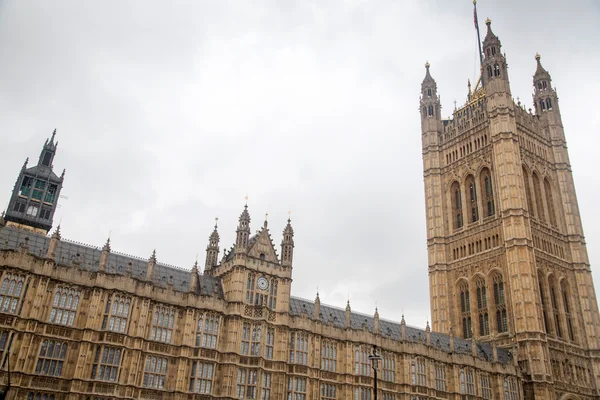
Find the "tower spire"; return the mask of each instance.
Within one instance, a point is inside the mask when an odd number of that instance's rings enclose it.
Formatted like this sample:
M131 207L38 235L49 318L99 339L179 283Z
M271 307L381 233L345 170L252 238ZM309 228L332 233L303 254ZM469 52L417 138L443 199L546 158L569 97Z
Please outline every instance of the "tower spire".
M217 265L218 261L219 249L219 245L220 237L218 231L218 217L216 217L215 222L214 229L209 238L209 243L206 249L206 255L205 266L204 270L207 271Z

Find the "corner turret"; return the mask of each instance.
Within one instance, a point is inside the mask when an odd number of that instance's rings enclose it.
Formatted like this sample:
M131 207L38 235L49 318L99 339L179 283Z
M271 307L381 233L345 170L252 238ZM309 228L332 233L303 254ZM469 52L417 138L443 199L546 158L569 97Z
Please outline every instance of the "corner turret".
M282 266L287 267L292 267L293 256L294 242L293 238L294 234L293 229L291 225L291 220L292 219L288 218L286 227L283 232L283 237L281 245L282 251L281 262Z
M215 218L215 224L214 229L209 238L209 243L206 249L205 272L211 269L218 264L219 247L219 243L220 239L218 231L218 218Z

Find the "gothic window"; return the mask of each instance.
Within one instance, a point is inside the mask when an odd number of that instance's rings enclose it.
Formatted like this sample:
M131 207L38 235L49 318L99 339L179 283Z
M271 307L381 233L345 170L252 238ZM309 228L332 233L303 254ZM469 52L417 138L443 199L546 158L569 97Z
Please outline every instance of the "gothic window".
M250 338L251 334L252 326L250 323L244 322L242 325L241 343L240 348L240 353L243 355L247 355L249 354L250 344Z
M446 368L444 364L437 364L435 367L435 378L436 390L440 391L445 392L447 391L447 387Z
M471 174L466 181L466 185L468 189L469 193L469 202L470 218L470 222L476 222L478 219L478 213L477 194L475 180Z
M429 106L428 107L428 116L431 117L434 115L434 110L432 105L431 105Z
M354 400L371 400L371 396L372 390L371 388L366 388L362 387L360 388L355 388L354 391Z
M498 333L508 332L508 324L506 306L504 284L502 274L496 273L493 278L494 299L496 310L496 324Z
M395 382L395 358L393 353L384 353L382 356L383 359L381 363L382 370L381 379L384 381Z
M321 395L320 399L325 400L336 400L337 398L337 386L333 384L329 384L323 383L321 385Z
M44 339L42 343L35 371L36 374L54 376L60 376L61 374L67 350L67 343Z
M29 392L27 398L27 400L55 400L55 398L53 394L48 395L48 394L37 392Z
M20 311L20 303L25 291L24 289L25 281L25 277L12 273L6 272L3 278L0 288L0 304L1 308L0 311L3 313L18 314Z
M265 345L265 358L268 359L273 359L274 345L274 340L275 332L274 328L267 328L266 340Z
M532 196L530 186L529 175L527 171L523 165L522 172L523 170L524 186L527 203L528 209L530 216L534 216L536 215L535 210L533 204Z
M542 82L540 81L538 81L537 85L539 90L542 90Z
M487 400L491 400L493 397L492 398L492 393L490 377L488 374L481 374L480 377L480 382L481 392L483 399Z
M519 400L517 384L515 378L509 377L508 377L504 379L504 386L505 400Z
M308 335L303 332L297 331L295 332L291 332L290 339L290 363L293 363L303 365L308 365Z
M460 285L460 305L462 316L462 322L463 338L470 338L472 334L472 326L470 310L470 296L468 284L467 282L462 282Z
M26 197L30 195L34 180L33 178L28 176L24 176L23 179L19 192L19 196Z
M483 205L483 209L486 216L491 216L495 214L495 209L493 195L493 190L491 176L489 169L485 168L481 171L480 178L480 187L483 187L484 192L482 197Z
M46 187L46 182L42 180L38 179L36 179L33 192L31 198L37 200L41 200Z
M50 184L46 193L44 200L44 202L49 203L54 203L55 197L57 190L57 185L51 184Z
M546 201L548 209L550 224L555 227L557 227L557 223L555 209L553 199L552 187L548 179L546 177L544 180L544 186L546 198Z
M171 343L174 325L175 315L175 310L173 309L158 305L155 309L153 316L150 340L167 343Z
M477 300L479 319L479 335L484 336L489 335L490 332L489 327L489 317L487 305L487 297L485 281L482 279L478 279L476 283L477 288L476 290Z
M258 370L254 369L238 368L237 389L237 394L236 398L241 399L256 399Z
M118 381L120 362L121 360L122 350L119 348L107 346L98 346L96 350L91 376L91 379L113 382Z
M458 182L454 182L451 189L453 203L454 217L454 229L458 229L462 227L463 223L462 214L462 204L461 197L460 186Z
M461 368L459 373L461 389L461 393L464 394L475 395L475 385L474 374L472 370L468 368Z
M367 348L363 346L358 346L355 350L355 354L354 361L355 365L354 372L356 375L369 376L371 375L371 364L368 358L369 353Z
M432 97L432 90L433 89L429 88L428 87L427 92L428 97Z
M492 56L496 54L496 50L495 47L491 47Z
M306 400L307 396L306 395L306 389L307 385L306 378L294 377L290 376L288 379L288 400Z
M145 370L143 380L143 387L148 388L163 389L165 386L166 373L167 373L168 360L167 358L152 356L147 356L146 359Z
M198 321L196 336L196 347L204 347L206 348L215 349L217 344L219 326L220 320L220 316L213 314L208 313L206 314L200 314Z
M546 304L545 295L545 293L543 287L543 281L544 283L543 277L541 271L538 271L538 278L540 297L543 315L543 319L544 327L545 332L548 333L548 312Z
M547 110L552 110L552 102L550 98L547 98L546 101L546 106Z
M427 373L425 360L420 358L411 360L411 381L413 385L423 386L427 386Z
M189 389L190 392L205 394L211 394L213 380L214 364L204 362L194 361L192 365Z
M545 222L545 214L542 195L540 181L538 175L534 172L532 175L533 179L534 189L536 200L537 213L539 221Z
M500 68L498 64L494 64L494 75L495 77L499 77L500 75Z
M80 298L80 294L78 290L71 288L58 286L54 297L51 311L49 321L51 323L69 326L73 326Z
M487 66L488 76L489 77L491 78L493 75L492 67L491 66Z
M277 304L277 293L278 283L276 279L271 279L270 289L270 295L268 305L269 308L274 310L276 308Z
M131 306L131 300L129 297L119 294L115 294L112 298L112 300L108 300L105 309L102 325L102 329L120 333L125 333L127 329L127 324Z
M563 338L558 305L556 283L553 276L549 276L548 282L550 293L552 309L553 310L554 322L557 336Z
M330 342L323 342L321 349L321 370L326 371L332 372L336 372L337 362L337 344Z
M262 375L261 396L261 400L270 400L271 380L271 373L269 372L263 372Z
M565 280L562 280L560 285L563 298L563 306L566 319L568 332L569 334L569 338L571 341L575 341L575 337L573 323L573 316L570 307L570 292L567 284Z
M9 337L9 332L7 331L0 331L0 365L4 365L4 359L6 352L8 339Z
M246 303L252 305L254 304L255 292L256 285L255 284L256 278L254 273L249 273L247 280L247 282Z

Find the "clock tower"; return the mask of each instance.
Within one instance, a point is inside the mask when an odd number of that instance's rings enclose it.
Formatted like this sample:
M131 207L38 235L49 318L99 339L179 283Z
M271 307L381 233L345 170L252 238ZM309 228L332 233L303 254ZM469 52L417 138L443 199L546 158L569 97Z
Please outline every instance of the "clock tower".
M283 232L282 249L282 258L279 257L273 243L266 218L261 229L254 234L250 236L250 215L246 204L240 216L236 234L236 242L229 251L225 251L220 262L207 262L205 274L221 278L224 294L228 302L233 303L237 302L259 309L265 308L273 312L288 312L290 298L292 277L293 239L293 229L289 218ZM211 237L215 237L216 227Z

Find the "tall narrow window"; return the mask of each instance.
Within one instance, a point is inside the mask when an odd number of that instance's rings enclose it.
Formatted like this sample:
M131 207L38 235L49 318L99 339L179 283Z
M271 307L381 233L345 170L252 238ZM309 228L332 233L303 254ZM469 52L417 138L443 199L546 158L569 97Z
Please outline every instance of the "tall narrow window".
M262 325L260 324L253 324L252 328L252 332L250 348L250 355L253 356L260 356L261 354L260 347L261 339Z
M471 320L470 299L469 287L467 282L462 282L460 285L460 297L462 318L462 322L463 338L470 338L472 335L472 324Z
M494 75L495 77L499 77L500 75L500 68L498 64L495 64L494 67Z
M452 205L454 212L454 229L458 229L462 227L463 223L462 214L462 202L461 197L460 186L458 182L454 182L451 188L452 197L453 203L452 201Z
M546 304L545 293L543 286L544 279L543 278L541 271L538 271L538 279L540 296L541 306L542 306L543 318L544 329L546 333L548 333L549 325L548 316L548 312Z
M4 276L0 288L0 303L1 307L0 311L3 313L17 314L20 310L20 304L22 296L24 293L23 286L24 288L25 278L19 275L7 272Z
M120 363L121 361L122 350L120 348L105 346L97 346L96 352L92 369L91 378L92 379L114 382L118 381Z
M254 273L249 273L247 280L246 303L251 305L255 304L254 303L256 284L256 278Z
M195 361L192 364L192 365L189 389L190 392L205 394L211 394L212 388L214 367L214 363L207 363Z
M323 342L321 349L321 368L323 371L336 372L337 362L337 345L332 342Z
M469 191L469 198L470 220L472 222L476 222L478 219L478 210L477 193L474 176L470 175L466 181L466 185Z
M268 307L273 310L276 309L277 303L277 291L278 283L277 279L272 278L274 279L271 279L270 289L270 295L268 303Z
M250 338L251 334L252 326L250 323L244 322L242 325L241 341L240 348L240 353L243 355L249 355L250 343Z
M371 375L371 366L370 362L368 358L369 353L368 349L364 346L357 346L355 349L355 354L354 361L355 363L354 372L356 375L369 376Z
M175 310L173 309L162 306L156 306L153 317L150 340L167 343L171 343L175 317Z
M575 336L573 324L573 317L571 313L570 304L570 292L567 284L565 280L562 280L560 285L563 298L563 306L566 319L568 332L569 334L569 338L571 341L575 341Z
M321 385L321 395L320 399L323 400L336 400L337 398L337 386L333 384L323 383Z
M165 382L167 370L168 362L167 358L152 356L147 356L146 361L145 370L143 380L143 387L149 388L162 389L165 387Z
M54 296L49 322L62 325L73 326L80 298L80 294L78 290L71 288L58 286Z
M546 201L549 215L550 223L552 226L557 227L557 222L554 204L553 199L552 187L548 179L546 177L544 180L544 186L546 198Z
M262 373L261 396L261 400L270 400L271 388L271 373L269 372L264 372Z
M477 289L477 300L479 319L479 334L482 336L486 336L490 334L489 327L489 317L487 303L487 293L485 281L482 279L478 279L476 283Z
M359 389L358 387L354 389L354 400L371 400L371 396L372 390L371 388L360 387Z
M483 187L482 206L483 211L485 216L491 216L495 214L495 211L493 193L492 182L490 170L485 168L481 171L480 178L480 186Z
M546 101L546 107L548 110L552 110L552 102L550 98L547 98Z
M556 291L557 293L556 283L552 275L548 280L549 287L552 307L553 311L554 319L556 334L559 337L563 337L562 333L562 329L559 312Z
M291 333L290 338L290 363L305 365L309 364L308 363L308 335L303 332L297 331Z
M506 377L504 381L504 386L505 400L519 400L517 384L515 378L510 377Z
M60 376L62 372L64 362L67 350L67 343L60 342L52 340L46 340L45 338L42 342L38 359L36 366L35 373L37 374L53 376Z
M256 399L257 383L258 370L254 369L238 368L237 390L236 397L238 399Z
M504 284L502 274L496 273L493 278L494 299L496 310L496 321L497 329L498 333L508 332L508 324L506 308L505 295Z
M214 349L216 348L217 342L220 319L220 316L213 314L208 313L206 314L200 314L198 321L196 336L196 346Z
M427 386L427 373L425 360L421 358L418 358L411 361L411 380L413 385L423 386Z
M428 87L427 92L428 97L432 97L432 90L433 89L429 88Z
M8 340L9 336L9 332L7 331L0 331L0 365L4 365L4 358L6 354Z
M436 390L444 392L448 391L447 390L446 368L444 364L436 364L435 368L435 372Z
M288 379L288 393L287 400L306 400L306 378L294 377L290 376Z
M464 369L460 369L459 378L460 376L461 392L464 394L475 395L475 385L474 374L473 370L468 368Z
M381 379L384 381L395 382L395 358L393 353L383 353L383 359L381 363L382 371Z
M265 358L268 359L273 359L274 344L274 340L275 332L274 328L267 328L266 340L265 345Z
M127 325L131 304L131 300L129 297L119 294L115 294L112 298L112 300L108 300L105 309L102 325L102 329L120 333L125 333L127 329Z
M533 204L532 195L530 187L529 175L525 167L522 168L524 181L524 186L526 198L528 209L530 216L535 217L536 214L535 209Z
M487 400L491 400L493 397L492 398L492 393L490 377L488 374L481 374L480 377L480 382L481 392L483 399Z
M533 180L534 189L536 200L536 204L538 219L543 222L546 222L545 213L541 188L540 181L538 176L535 172L532 174Z
M545 111L546 110L546 106L544 100L542 100L544 99L540 100L539 104L540 104L541 111Z
M26 197L30 195L34 180L33 178L28 176L24 176L23 179L19 192L19 196Z
M428 106L428 116L431 117L434 115L434 111L433 106L429 105L431 106Z

